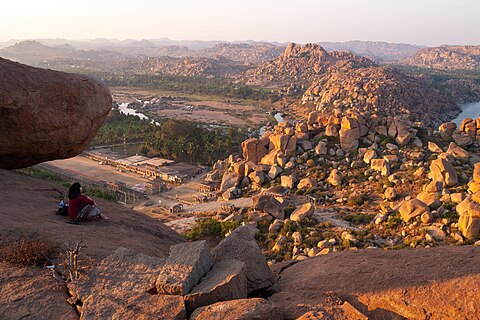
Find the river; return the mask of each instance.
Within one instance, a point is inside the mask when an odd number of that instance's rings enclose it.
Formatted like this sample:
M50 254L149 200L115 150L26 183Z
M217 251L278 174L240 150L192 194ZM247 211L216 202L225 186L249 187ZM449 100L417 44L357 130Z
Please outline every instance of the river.
M459 126L463 119L468 118L476 119L476 118L480 116L480 101L476 102L461 104L462 112L453 120L451 121L458 125Z
M126 115L131 115L139 117L142 120L147 120L149 119L145 114L137 112L136 110L128 107L129 104L127 103L120 103L118 106L119 112ZM157 122L152 119L151 122L152 123L158 125L160 125L161 124Z

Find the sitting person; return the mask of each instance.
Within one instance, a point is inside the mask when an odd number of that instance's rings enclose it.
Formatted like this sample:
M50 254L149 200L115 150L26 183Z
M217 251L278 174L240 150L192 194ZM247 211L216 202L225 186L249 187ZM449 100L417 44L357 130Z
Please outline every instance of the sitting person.
M101 218L103 218L101 214L99 209L94 201L88 197L81 194L82 190L80 183L76 182L69 188L68 196L69 200L68 209L69 223L77 223L81 221L91 220Z

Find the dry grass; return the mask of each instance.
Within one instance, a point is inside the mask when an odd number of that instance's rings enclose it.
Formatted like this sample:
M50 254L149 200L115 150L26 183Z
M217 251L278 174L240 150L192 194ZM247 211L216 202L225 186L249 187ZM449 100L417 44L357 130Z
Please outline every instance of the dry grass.
M20 266L43 266L58 253L58 245L49 240L40 238L35 238L33 239L21 239L14 241L1 244L0 249L0 261L9 263Z

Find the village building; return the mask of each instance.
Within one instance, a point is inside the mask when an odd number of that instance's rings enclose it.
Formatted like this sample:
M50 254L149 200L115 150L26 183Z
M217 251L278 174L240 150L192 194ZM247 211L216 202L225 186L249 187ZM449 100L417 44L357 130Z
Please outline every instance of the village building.
M113 152L108 149L104 148L100 149L96 149L85 151L82 154L86 157L91 159L99 163L100 164L104 164L108 165L117 166L117 161L127 157L126 155L118 154L120 153Z
M106 182L106 186L110 189L114 191L116 191L123 190L127 188L125 183L120 181L116 181L112 182Z
M160 179L154 179L156 180L146 182L145 185L144 191L146 194L155 195L159 194L166 189L166 185L164 181Z
M205 181L199 184L199 192L203 194L207 194L211 192L215 191L219 189L219 182L215 182Z
M183 211L183 204L179 203L178 203L176 204L175 204L169 208L169 212L172 213L177 213Z
M159 173L159 177L165 181L170 182L181 184L200 174L206 170L206 167L201 167L181 162L175 163L165 166L156 169Z

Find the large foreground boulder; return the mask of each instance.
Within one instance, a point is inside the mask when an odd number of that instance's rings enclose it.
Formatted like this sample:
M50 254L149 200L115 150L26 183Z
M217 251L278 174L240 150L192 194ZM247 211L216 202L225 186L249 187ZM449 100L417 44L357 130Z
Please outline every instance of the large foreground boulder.
M177 295L183 295L189 293L192 288L199 283L201 278L212 268L213 264L209 249L205 240L198 241L175 245L170 247L170 255L162 269L158 277L156 284L158 293L172 294Z
M36 68L24 65L0 58L0 126L2 134L0 138L0 168L13 169L25 167L49 160L67 158L77 155L87 147L95 136L112 106L112 99L108 88L100 82L86 76Z
M190 293L184 297L187 310L190 312L199 307L209 305L221 301L225 301L246 298L247 296L247 286L245 274L245 263L238 260L228 260L216 263L211 271L204 277L198 285L194 287Z
M108 295L124 299L127 299L134 295L142 294L155 287L155 282L164 262L161 258L152 257L137 253L132 250L124 248L118 248L118 249L85 274L78 279L69 283L68 288L71 295L75 298L84 301L90 296Z
M244 262L246 266L247 287L249 293L253 292L257 290L264 289L272 285L274 281L274 275L268 266L265 258L262 253L262 252L254 238L256 232L255 228L248 226L241 226L234 231L229 236L224 239L213 249L212 254L214 261L216 262L236 259Z
M184 320L187 314L185 308L182 296L166 295L153 295L146 293L126 299L122 299L112 296L107 295L91 296L84 302L81 313L80 320L111 319L134 319L153 320L157 319L172 320Z
M204 307L198 309L194 311L189 320L270 320L280 320L284 318L281 310L271 304L266 300L261 298L254 298L252 299L245 299L233 300L225 302L220 302Z

